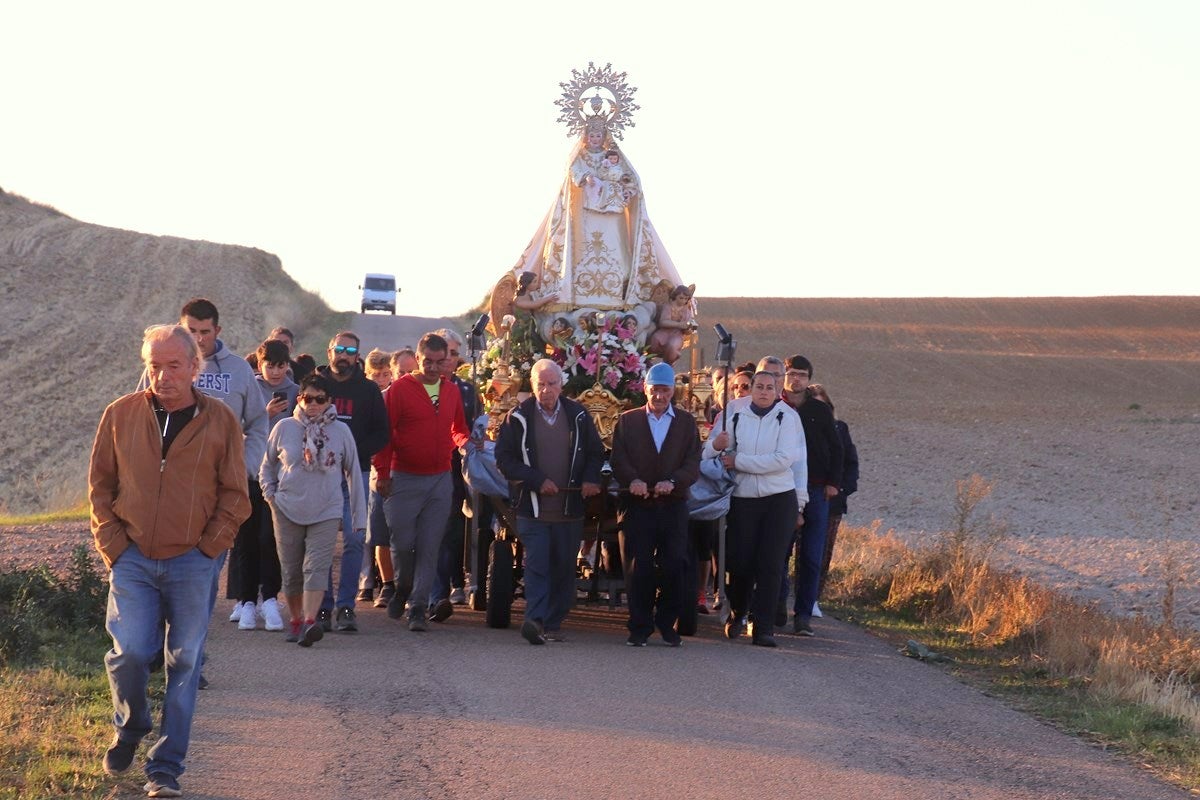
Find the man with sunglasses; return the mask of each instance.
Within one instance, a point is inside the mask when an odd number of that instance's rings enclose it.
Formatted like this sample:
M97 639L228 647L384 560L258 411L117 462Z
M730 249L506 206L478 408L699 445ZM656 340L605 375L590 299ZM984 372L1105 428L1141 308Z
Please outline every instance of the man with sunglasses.
M318 373L331 378L330 396L340 421L349 426L355 440L364 495L368 492L371 458L388 442L389 430L387 411L378 386L365 376L361 360L361 341L355 333L349 330L337 332L330 341L327 352L328 365L317 369ZM332 574L317 618L325 631L353 632L357 630L355 604L363 561L365 530L354 528L352 516L349 487L343 486L342 547L339 575L334 596Z

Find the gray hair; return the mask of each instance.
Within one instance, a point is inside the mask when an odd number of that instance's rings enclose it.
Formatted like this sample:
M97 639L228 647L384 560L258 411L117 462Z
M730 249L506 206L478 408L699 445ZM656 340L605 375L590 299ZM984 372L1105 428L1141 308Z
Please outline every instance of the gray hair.
M195 340L189 331L181 325L172 323L173 324L161 324L149 326L144 330L141 357L144 363L148 362L152 345L167 342L173 338L177 339L185 348L190 359L195 365L198 372L204 370L204 359Z
M565 376L560 365L552 359L544 357L539 359L532 365L530 373L531 382L539 377L541 373L548 371L552 369L559 378L561 382L565 383Z
M460 350L466 344L463 336L453 329L447 328L441 328L434 332L448 341L453 341L459 346Z
M786 366L784 361L780 358L773 356L764 356L758 363L756 368L758 372L767 371L773 371L777 370L780 377L786 373Z

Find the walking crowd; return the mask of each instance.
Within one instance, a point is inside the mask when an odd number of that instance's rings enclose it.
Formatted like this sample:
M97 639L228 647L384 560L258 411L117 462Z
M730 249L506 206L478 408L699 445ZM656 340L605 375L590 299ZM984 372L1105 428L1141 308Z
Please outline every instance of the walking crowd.
M344 330L331 338L324 367L292 352L294 336L278 327L245 359L224 347L216 305L197 297L182 306L179 324L148 327L141 349L144 372L138 390L111 403L99 423L90 463L89 490L95 543L111 573L106 625L114 643L105 660L113 696L115 737L104 757L105 772L119 775L131 766L140 740L152 731L148 676L161 664L167 681L158 738L147 754L145 790L150 797L177 797L204 661L204 644L227 554L226 592L239 630L282 631L284 640L310 648L328 633L357 631L357 604L372 603L416 633L448 619L470 590L464 562L464 454L484 445L471 428L483 409L478 390L454 373L462 363L463 338L448 328L423 335L415 349L363 353L359 336ZM696 417L674 404L675 372L667 362L653 365L645 376L646 405L620 414L608 453L585 407L563 394L564 373L552 359L532 365L532 395L507 413L496 436L494 461L508 482L523 559L525 610L520 636L533 645L565 641L563 626L577 597L577 559L589 502L606 492L615 496L631 646L644 647L656 632L667 646L681 647L681 617L727 605L724 634L734 640L749 631L752 644L776 648L775 630L791 623L792 633L809 636L847 496L857 489L858 465L854 444L808 360L798 354L785 360L770 356L734 370L714 369L708 438L702 443ZM719 520L690 518L694 485L715 472L731 488L726 518L727 585L717 570ZM341 537L337 581L331 566ZM794 553L794 585L787 571Z

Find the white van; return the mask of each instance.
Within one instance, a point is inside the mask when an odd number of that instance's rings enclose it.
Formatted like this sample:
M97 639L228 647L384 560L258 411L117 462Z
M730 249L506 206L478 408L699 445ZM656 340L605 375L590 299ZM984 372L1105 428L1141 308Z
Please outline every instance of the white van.
M363 284L357 288L362 289L361 312L365 313L370 310L376 310L387 311L393 315L395 314L397 288L394 274L383 274L369 273L365 275Z

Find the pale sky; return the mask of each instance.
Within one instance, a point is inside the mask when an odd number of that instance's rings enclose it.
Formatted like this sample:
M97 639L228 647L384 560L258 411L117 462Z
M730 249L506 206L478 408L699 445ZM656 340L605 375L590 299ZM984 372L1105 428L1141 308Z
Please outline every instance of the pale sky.
M627 73L641 108L620 146L641 177L647 211L682 276L703 295L872 296L1200 295L1200 2L894 2L673 3L640 1L593 4L552 2L360 3L6 3L0 6L0 48L5 64L0 150L0 186L89 222L152 233L255 246L279 255L287 272L339 309L356 309L363 272L396 272L401 288L398 313L429 315L462 312L482 298L522 252L557 194L571 143L557 119L558 84L592 61Z

